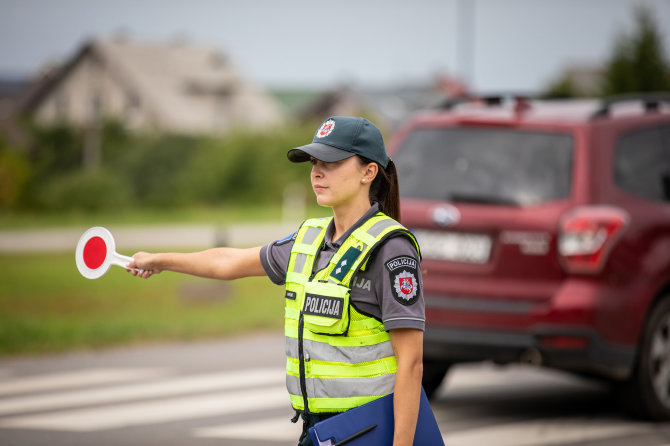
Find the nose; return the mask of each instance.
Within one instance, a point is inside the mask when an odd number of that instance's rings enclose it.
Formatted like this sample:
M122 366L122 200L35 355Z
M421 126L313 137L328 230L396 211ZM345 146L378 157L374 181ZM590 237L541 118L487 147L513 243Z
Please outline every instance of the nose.
M311 173L312 177L320 178L323 174L321 166L319 161L318 160L314 162L313 161Z

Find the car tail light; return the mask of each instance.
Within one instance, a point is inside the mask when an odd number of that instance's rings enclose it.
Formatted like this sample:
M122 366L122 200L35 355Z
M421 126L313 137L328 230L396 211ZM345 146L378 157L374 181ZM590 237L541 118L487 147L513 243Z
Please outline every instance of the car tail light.
M588 273L598 273L604 265L611 250L629 222L628 214L623 210L615 207L603 206L584 206L571 209L561 219L559 231L558 248L561 262L565 270L569 272Z

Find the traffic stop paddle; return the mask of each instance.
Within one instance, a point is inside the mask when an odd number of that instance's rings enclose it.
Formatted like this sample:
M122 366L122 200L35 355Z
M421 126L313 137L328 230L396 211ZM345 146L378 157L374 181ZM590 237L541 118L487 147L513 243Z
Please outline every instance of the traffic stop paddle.
M85 278L91 279L95 279L99 278L105 274L111 265L116 265L124 268L142 272L143 270L135 268L128 268L127 264L133 260L131 257L122 255L115 252L115 241L110 231L103 227L92 227L85 232L81 237L76 248L76 264L79 271Z

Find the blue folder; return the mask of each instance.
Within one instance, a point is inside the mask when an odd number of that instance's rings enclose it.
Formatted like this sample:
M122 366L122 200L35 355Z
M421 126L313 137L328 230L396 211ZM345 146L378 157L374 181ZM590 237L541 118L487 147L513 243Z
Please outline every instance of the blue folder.
M392 445L394 430L393 395L391 394L317 423L309 429L309 434L315 446L358 446L369 445L381 446ZM422 387L419 412L413 446L444 446L442 436L425 393Z

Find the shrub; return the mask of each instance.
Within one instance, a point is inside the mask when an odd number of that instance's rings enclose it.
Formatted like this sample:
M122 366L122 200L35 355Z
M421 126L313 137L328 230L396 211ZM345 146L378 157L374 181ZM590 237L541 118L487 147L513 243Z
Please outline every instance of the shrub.
M26 156L18 152L3 146L0 141L0 208L12 208L16 206L26 186L31 174L31 166Z
M78 171L73 173L57 176L44 183L38 192L39 196L37 202L44 208L57 211L68 210L96 211L104 209L121 209L129 206L133 201L132 188L121 178L105 170L97 169L93 170Z

